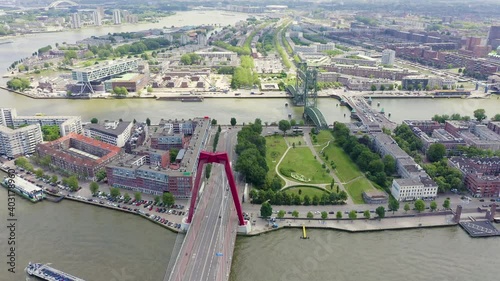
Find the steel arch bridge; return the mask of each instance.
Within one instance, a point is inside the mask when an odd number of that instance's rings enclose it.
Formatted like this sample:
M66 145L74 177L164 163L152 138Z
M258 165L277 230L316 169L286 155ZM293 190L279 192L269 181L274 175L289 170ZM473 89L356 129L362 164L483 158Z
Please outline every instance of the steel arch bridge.
M239 225L242 226L246 224L243 216L242 209L238 194L236 183L232 171L228 155L226 152L220 152L212 153L204 151L201 151L198 160L197 170L194 184L192 189L192 193L189 211L188 216L187 223L191 223L194 214L196 202L199 191L201 179L202 175L204 175L203 170L204 165L210 163L218 163L224 165L225 170L227 179L228 180L239 222Z
M322 113L317 107L317 69L314 67L308 67L306 63L300 63L297 68L297 72L296 87L288 86L287 89L288 93L292 95L294 106L304 106L304 118L312 121L318 129L327 129L328 125Z
M71 6L79 6L79 4L75 2L68 0L62 0L58 1L54 1L46 8L51 9L58 7L61 4L67 4Z

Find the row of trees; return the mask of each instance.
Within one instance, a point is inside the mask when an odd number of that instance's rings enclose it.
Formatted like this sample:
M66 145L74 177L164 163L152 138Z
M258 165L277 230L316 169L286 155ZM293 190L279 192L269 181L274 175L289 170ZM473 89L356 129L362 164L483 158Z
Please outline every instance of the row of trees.
M439 192L445 192L455 188L459 189L463 188L463 180L462 182L463 177L462 173L458 169L448 166L447 160L443 159L434 163L426 164L423 167L429 176L437 183Z
M119 96L124 96L128 95L128 91L127 88L123 87L115 87L111 92L111 93L116 95Z
M459 114L452 114L451 116L446 114L442 115L435 114L431 119L440 123L444 123L449 120L455 120L470 121L470 116L462 116Z
M344 123L336 122L333 131L333 136L334 134L336 144L343 148L343 149L357 165L362 171L366 172L368 178L383 187L387 187L387 176L391 177L396 171L396 163L393 157L392 158L389 154L382 159L379 154L375 153L370 150L371 142L370 138L366 135L359 139L356 137L349 134L349 130Z
M261 190L252 189L249 195L251 199L252 204L260 204L264 202L269 202L273 205L303 205L307 206L312 205L343 205L347 199L348 196L346 192L342 190L338 193L333 192L329 193L325 192L322 196L315 195L311 197L307 194L303 196L295 193L291 193L284 191L279 191L275 189ZM281 188L281 182L280 185Z
M60 127L57 125L45 125L41 127L41 128L43 136L43 140L46 141L52 141L58 139L60 135Z
M421 159L417 152L422 149L423 145L422 141L414 134L409 126L405 124L403 124L396 127L394 131L395 135L394 138L401 149L402 149L411 156L418 162L417 159Z
M236 152L239 156L234 168L243 175L248 183L252 184L256 187L260 188L264 186L266 175L269 169L266 162L266 139L261 135L262 131L262 124L260 119L256 119L254 123L243 127L238 133L237 138Z
M240 67L236 67L234 70L231 82L231 89L237 89L241 87L251 87L255 85L260 85L260 81L257 73L253 71L254 64L253 59L249 56L241 56L241 63Z
M182 64L186 65L199 64L201 61L201 56L195 53L190 53L182 55L180 60Z

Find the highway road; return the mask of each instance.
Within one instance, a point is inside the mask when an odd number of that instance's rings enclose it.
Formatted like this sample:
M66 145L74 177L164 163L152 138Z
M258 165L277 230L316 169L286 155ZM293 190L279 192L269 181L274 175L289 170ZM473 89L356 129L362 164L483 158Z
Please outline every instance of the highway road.
M238 223L223 165L214 164L210 178L205 187L201 195L192 221L190 227L180 251L177 261L169 280L228 280ZM234 146L236 142L237 129L225 129L221 133L218 147L228 152L230 159L234 156Z

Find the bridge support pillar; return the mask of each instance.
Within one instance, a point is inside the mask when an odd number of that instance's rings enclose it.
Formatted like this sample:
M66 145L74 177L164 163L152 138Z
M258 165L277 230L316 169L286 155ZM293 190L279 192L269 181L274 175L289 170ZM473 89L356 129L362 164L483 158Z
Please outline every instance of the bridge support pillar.
M181 226L180 230L184 232L187 232L189 228L190 224L191 223L186 222L189 220L187 219L189 218L185 217L183 218L182 219Z
M247 234L251 232L251 225L250 221L246 220L243 222L245 222L244 225L239 225L237 231L237 233L242 234Z

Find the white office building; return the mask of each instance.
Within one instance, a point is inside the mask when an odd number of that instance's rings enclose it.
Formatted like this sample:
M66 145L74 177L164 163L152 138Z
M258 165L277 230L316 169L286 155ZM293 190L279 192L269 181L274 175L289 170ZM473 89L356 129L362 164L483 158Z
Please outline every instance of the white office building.
M115 25L121 24L121 14L120 10L116 9L114 10L113 11L113 21Z
M100 13L99 10L95 10L93 13L93 17L94 25L99 26L103 25L102 24L102 18Z
M419 178L408 178L394 179L391 188L391 193L396 200L401 201L411 201L419 199L429 200L433 200L437 197L438 186L430 178L424 177Z
M381 64L386 65L392 66L394 64L395 58L395 52L394 50L386 49L382 52Z
M82 28L81 27L81 19L79 14L77 13L73 13L71 16L71 28L76 29Z
M16 109L12 108L0 108L0 125L1 125L15 129L28 125L38 124L40 126L59 126L61 136L64 136L72 132L79 134L83 133L82 132L82 124L80 116L47 116L43 115L27 116L18 116Z
M0 125L0 155L5 155L12 158L25 155L34 153L37 145L43 141L41 128L39 124L33 124L35 125L30 125L16 129L11 129L11 128Z
M119 147L124 147L126 143L130 138L133 122L113 121L106 121L102 124L88 124L83 127L83 134L88 137L100 140L101 141Z

